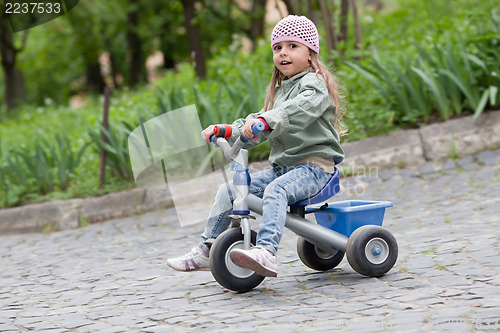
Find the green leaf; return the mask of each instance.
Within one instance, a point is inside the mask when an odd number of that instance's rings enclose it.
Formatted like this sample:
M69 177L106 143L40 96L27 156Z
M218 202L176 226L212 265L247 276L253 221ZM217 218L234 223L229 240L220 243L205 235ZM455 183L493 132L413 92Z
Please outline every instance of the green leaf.
M459 88L466 97L468 101L471 108L475 109L478 105L479 103L477 95L477 87L473 87L469 85L467 81L462 82L456 75L448 70L442 69L441 68L440 72L448 76Z
M489 90L485 90L483 93L483 94L475 111L473 118L473 120L476 120L480 115L484 109L487 103L489 95Z
M471 61L483 69L484 72L488 74L489 72L487 67L485 63L480 59L476 56L472 54L468 53L464 53L464 56Z
M492 106L496 105L496 98L499 88L496 86L491 86L489 87L490 93L490 105Z
M381 92L384 98L388 101L390 101L390 99L387 92L384 88L380 80L373 74L367 69L362 66L356 64L351 62L345 62L345 65L356 71L362 75L367 79L373 83Z
M429 89L431 93L434 97L438 107L439 112L442 118L446 120L450 117L449 107L448 107L445 96L440 89L436 84L436 82L432 80L429 76L418 68L412 67L412 70L418 74L422 79Z

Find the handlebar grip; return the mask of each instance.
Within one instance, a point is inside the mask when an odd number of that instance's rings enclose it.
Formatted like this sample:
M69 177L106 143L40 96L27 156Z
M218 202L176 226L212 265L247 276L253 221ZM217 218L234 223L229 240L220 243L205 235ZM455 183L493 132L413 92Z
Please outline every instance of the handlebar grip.
M262 132L265 128L265 126L263 122L259 121L252 126L252 131L255 137L256 134L257 135Z
M213 142L216 137L226 137L231 135L231 127L226 125L216 125L214 129L214 134L210 136L210 142ZM254 136L255 136L261 133L265 128L265 126L263 122L259 121L253 125L252 128L252 132ZM249 141L252 138L247 138L243 135L240 135L240 139L245 143ZM204 139L204 131L202 131L201 134L202 139Z
M254 136L255 136L261 133L265 128L265 126L263 122L259 121L253 125L252 128L252 132ZM242 141L246 143L247 142L251 139L246 137L242 134L240 137Z
M210 140L210 142L214 142L213 141L216 137L215 135L211 135ZM201 131L201 137L204 141L205 140L204 133L204 131Z

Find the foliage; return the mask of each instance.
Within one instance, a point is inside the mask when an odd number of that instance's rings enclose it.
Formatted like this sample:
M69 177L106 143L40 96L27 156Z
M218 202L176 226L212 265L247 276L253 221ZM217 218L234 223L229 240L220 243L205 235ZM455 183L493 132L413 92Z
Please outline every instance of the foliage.
M447 33L444 38L426 47L422 45L416 44L417 53L408 55L404 52L389 52L385 58L389 60L382 61L378 51L374 49L370 60L360 63L350 61L345 64L363 76L379 89L389 108L394 108L398 111L396 118L400 123L415 124L428 122L435 109L442 120L446 120L454 115L461 114L464 108L473 111L476 117L487 107L488 103L491 108L499 105L500 100L497 96L499 82L498 77L498 63L486 60L494 54L488 47L486 52L480 47L476 50L471 50L467 47L467 43L459 36L452 37ZM498 23L492 14L493 26L498 27ZM498 40L498 33L489 37Z
M416 44L432 44L437 42L448 32L463 36L473 36L477 34L479 27L485 23L485 15L498 6L498 1L494 0L475 1L469 0L440 1L426 0L396 0L392 7L387 0L387 11L382 13L364 12L363 26L365 49L369 50L374 47L390 51L398 51L405 50L414 54L418 51L411 48Z
M45 24L30 30L28 40L25 51L19 54L18 61L18 65L23 73L26 86L27 96L27 104L37 105L42 107L50 103L61 104L66 104L71 96L77 94L82 86L77 80L83 76L85 69L82 57L78 49L74 47L74 35L69 25L64 20L56 19L53 23ZM3 100L3 89L1 96Z
M340 66L337 72L337 74L346 90L347 108L347 114L342 118L348 130L347 135L342 138L342 142L353 141L364 139L373 136L386 134L392 130L395 130L395 111L388 107L376 86L372 85L368 80L346 66Z
M181 0L163 1L142 0L132 1L123 0L105 1L88 0L82 1L68 14L29 30L26 48L18 55L17 66L23 71L27 94L26 104L42 106L47 98L59 104L66 104L74 94L92 92L86 82L89 66L107 62L102 73L108 84L116 84L123 87L129 85L131 64L130 57L133 52L138 52L130 44L129 33L135 33L140 40L140 57L144 60L157 51L163 51L167 69L191 59L184 23L183 8ZM204 52L209 58L227 46L238 33L249 30L250 20L233 1L224 0L215 2L199 2L194 23L200 26ZM137 25L130 23L130 16L133 12L137 15ZM0 106L4 98L3 89L0 89ZM145 80L145 73L141 76Z
M3 195L3 205L8 206L20 202L23 198L23 196L32 192L44 195L55 190L56 187L62 191L67 191L70 181L74 179L82 156L88 145L81 147L78 152L72 149L69 139L63 135L57 135L55 144L42 139L37 141L32 151L25 148L10 151L7 155L4 162L0 164L0 180L2 185Z
M208 68L207 80L196 79L192 64L178 62L189 57L183 34L180 1L168 2L172 13L166 13L173 25L165 28L157 14L166 9L155 3L141 14L141 23L136 31L145 41L144 55L158 48L175 46L174 56L177 68L168 71L153 84L130 91L126 89L114 90L110 103L110 128L106 131L107 143L101 141L101 121L102 97L78 94L84 102L82 107L66 106L68 98L82 88L85 69L84 50L91 47L76 48L69 40L82 17L73 22L62 18L33 30L28 48L21 56L20 65L24 72L32 103L21 107L0 121L0 206L5 207L38 201L97 195L133 186L127 143L128 133L140 124L163 113L191 104L196 105L203 126L215 123L229 123L261 108L273 67L268 41L261 40L252 54L245 51L239 37L229 35L240 28L236 25L217 38L228 18L212 21L218 12L210 12L205 18L204 27L218 26L205 37L213 45L205 45L215 56L207 61ZM335 60L336 72L347 92L348 113L344 119L350 132L343 142L384 134L401 127L418 126L436 118L448 119L454 115L467 113L479 115L483 110L499 106L500 41L499 14L491 0L484 1L470 9L470 0L457 0L453 3L424 0L395 0L399 6L384 13L364 13L365 45L357 52L347 49L345 64ZM94 9L118 8L115 17L107 17L104 10L94 13L97 24L85 26L81 33L93 34L94 49L103 51L107 45L117 58L116 65L127 82L126 12L122 2L104 2ZM102 146L108 153L107 186L99 188L99 150ZM250 159L262 159L268 156L269 146L266 142L250 151ZM222 9L230 5L230 1L220 1ZM491 13L488 21L483 13ZM322 60L327 48L322 48Z
M106 152L106 166L110 169L111 174L125 180L132 180L133 176L130 161L127 144L128 136L135 127L131 127L126 123L124 121L123 126L119 126L111 124L107 129L101 124L99 127L99 131L92 129L89 130L89 134L95 147L95 152L99 155L100 149L104 149ZM100 136L102 131L104 138Z
M491 11L490 25L478 25L478 34L469 39L468 43L473 46L481 56L481 60L476 58L472 59L482 70L482 72L479 76L478 80L485 83L486 89L482 97L482 103L485 95L489 95L489 103L491 107L496 107L500 106L500 97L498 91L500 84L500 7L492 10ZM477 110L474 116L478 115Z

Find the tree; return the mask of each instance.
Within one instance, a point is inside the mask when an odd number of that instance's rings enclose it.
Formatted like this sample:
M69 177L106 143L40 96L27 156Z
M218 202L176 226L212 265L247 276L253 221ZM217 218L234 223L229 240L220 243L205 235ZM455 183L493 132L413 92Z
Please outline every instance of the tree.
M251 21L250 38L253 42L253 46L254 50L256 46L256 42L258 38L263 36L264 34L265 16L265 12L266 0L254 0L253 5L251 11ZM286 2L291 2L290 0Z
M7 110L9 111L16 107L20 101L25 100L25 90L23 77L23 73L17 68L16 63L18 53L22 51L25 47L28 35L28 31L27 30L20 32L21 36L20 46L16 46L15 40L10 25L9 27L8 17L4 10L0 14L0 54L2 59L1 63L5 76L6 83L5 87L5 98L7 106Z
M345 53L348 40L348 17L351 7L352 10L355 28L355 48L358 49L361 47L362 39L362 35L357 3L356 0L340 0L339 28L339 32L337 33L335 22L335 12L331 5L335 5L332 1L318 0L319 7L321 12L322 18L324 25L324 30L326 34L326 40L328 52L328 57L331 58L334 50L338 52L338 46L339 42L342 42L344 46L340 52L340 57ZM315 20L314 2L312 0L308 0L308 15L311 20L317 24ZM299 8L303 8L300 0L299 3Z
M351 0L351 4L353 9L353 15L355 23L355 48L358 49L361 47L362 39L361 27L359 18L358 9L357 5L356 0Z
M348 20L349 4L349 0L341 0L340 23L340 31L338 39L341 41L346 42L347 40L348 28Z
M208 22L209 20L207 13L211 14L211 18L210 27L203 29L203 36L212 42L219 41L224 41L228 44L232 42L232 35L244 33L251 40L254 51L258 39L264 37L265 17L267 0L259 0L249 1L245 3L231 0L223 0L221 1L203 1L205 15L204 20Z
M289 14L292 15L297 15L297 10L296 12L295 7L292 0L284 0L285 4Z
M198 77L203 78L206 76L206 67L204 55L203 50L202 41L200 33L199 28L195 21L196 15L194 3L194 0L182 0L184 15L184 22L186 30L192 57L194 61L196 74Z
M145 62L143 57L142 42L137 30L139 25L138 15L141 10L141 6L138 0L129 0L130 7L129 7L127 15L128 19L127 40L130 54L129 83L131 87L137 85L145 76Z
M337 49L337 33L336 35L334 20L327 7L325 0L319 0L319 2L325 26L327 44L328 52L328 57L331 58L333 51Z
M311 0L307 0L308 16L308 18L316 24L317 23L316 16L314 10L313 1Z
M88 3L81 3L77 10L74 10L64 16L71 25L75 42L75 46L78 50L84 60L86 71L85 75L86 81L86 87L88 91L101 93L106 85L100 69L99 56L103 50L102 27L99 16L96 16L94 11L98 9L93 6L97 6L96 2L92 1ZM92 20L88 19L92 16Z
M167 69L171 69L175 68L175 64L174 51L176 46L175 39L170 37L172 36L169 33L173 28L168 21L165 21L162 26L161 29L162 32L160 49L163 54L164 61L163 68Z

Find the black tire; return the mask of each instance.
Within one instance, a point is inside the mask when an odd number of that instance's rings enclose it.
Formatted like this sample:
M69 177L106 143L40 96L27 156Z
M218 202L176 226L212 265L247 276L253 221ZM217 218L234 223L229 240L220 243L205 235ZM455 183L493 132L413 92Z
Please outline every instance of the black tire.
M330 270L339 265L342 260L344 256L344 251L337 251L333 253L327 253L320 249L316 246L305 239L299 235L297 242L297 250L299 257L304 264L308 267L315 270L324 271Z
M352 268L357 272L363 275L373 277L378 277L383 275L389 271L395 265L398 255L398 245L396 240L392 234L386 229L379 226L369 225L365 225L354 231L348 240L346 253L348 261Z
M240 228L231 228L219 235L211 247L209 258L211 270L212 274L218 283L227 289L239 292L243 292L250 291L261 283L266 278L252 271L235 265L231 260L228 253L234 248L243 248L243 235ZM251 237L251 243L255 246L257 233L252 230Z

